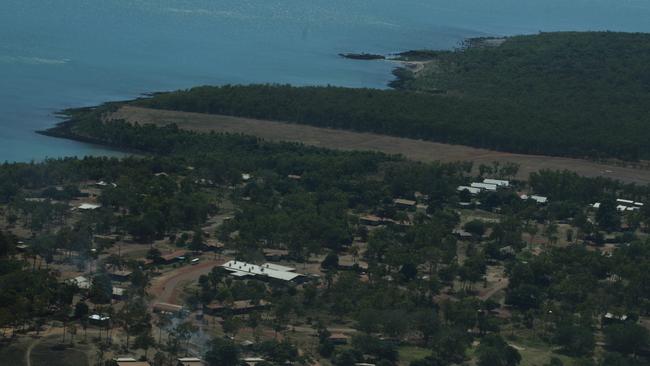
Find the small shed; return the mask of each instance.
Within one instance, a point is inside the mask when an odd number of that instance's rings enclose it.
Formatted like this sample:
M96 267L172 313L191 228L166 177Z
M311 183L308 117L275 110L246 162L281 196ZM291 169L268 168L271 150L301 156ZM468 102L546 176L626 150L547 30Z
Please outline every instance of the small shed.
M153 311L157 313L164 313L175 314L173 315L179 314L183 311L183 307L179 305L167 303L164 303L160 302L162 303L157 303L153 305Z
M203 361L199 358L195 357L183 357L177 359L178 363L178 365L187 366L200 366L204 365Z

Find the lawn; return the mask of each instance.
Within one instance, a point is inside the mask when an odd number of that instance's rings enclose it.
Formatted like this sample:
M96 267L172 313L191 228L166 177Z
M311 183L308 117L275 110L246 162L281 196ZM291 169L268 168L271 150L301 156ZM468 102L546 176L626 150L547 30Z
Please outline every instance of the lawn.
M431 350L424 348L413 346L403 346L399 348L399 356L400 364L405 365L411 364L410 362L427 357L431 354Z

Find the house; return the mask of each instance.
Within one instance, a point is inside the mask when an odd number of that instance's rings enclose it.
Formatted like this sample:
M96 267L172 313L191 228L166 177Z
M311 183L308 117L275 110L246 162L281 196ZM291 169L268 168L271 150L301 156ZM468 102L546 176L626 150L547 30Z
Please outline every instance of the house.
M402 209L410 209L415 207L417 203L416 201L412 200L405 199L399 198L393 199L393 203L398 207Z
M119 236L115 235L94 235L93 238L94 242L98 244L105 245L110 245L115 243L119 240Z
M278 261L285 259L290 256L289 255L289 251L288 250L280 249L276 249L266 248L262 250L265 257L265 259L269 260Z
M428 205L424 204L417 204L416 207L416 211L419 213L426 213L429 207Z
M360 223L364 225L371 226L378 226L383 224L384 223L384 219L380 217L373 215L366 215L359 217L359 219Z
M482 183L474 182L469 185L473 188L477 188L481 190L494 191L496 191L498 186L494 184Z
M608 312L602 316L601 321L602 325L607 325L620 323L624 323L630 320L632 320L628 317L629 316L624 314L622 315L616 315L610 312Z
M178 363L178 365L187 366L200 366L204 365L203 361L199 358L195 357L182 357L184 358L179 358L177 359Z
M183 311L183 307L179 305L164 303L160 302L162 303L157 303L153 305L153 311L156 313L165 313L172 314L176 315L181 313Z
M80 210L90 211L91 210L95 210L101 207L101 205L99 204L87 203L83 203L77 207Z
M69 283L76 285L79 289L86 290L90 289L91 285L91 281L87 278L83 276L78 276L74 278L69 280Z
M27 251L29 247L29 245L22 243L24 242L19 242L18 246L17 244L16 247L17 251L23 253Z
M184 260L187 252L184 250L180 250L161 255L161 258L162 262L166 264L170 264L175 262Z
M229 271L232 276L239 278L251 277L262 280L272 280L280 282L289 283L289 282L298 283L304 280L304 275L294 272L291 268L268 263L264 264L260 266L240 261L232 260L220 266L225 270Z
M123 288L117 287L112 287L112 298L119 301L125 299L127 294L127 290Z
M265 359L260 357L246 357L241 360L249 366L254 366L259 363L265 362Z
M138 361L135 359L131 357L124 357L120 358L116 358L112 360L119 366L150 366L152 365L148 362L144 361Z
M299 175L290 174L287 176L289 179L296 180L301 180L301 176Z
M126 270L119 270L117 271L113 271L109 273L110 278L114 281L120 282L124 282L128 281L133 273L132 271Z
M93 314L89 316L88 317L89 323L93 325L100 326L104 326L110 321L110 317L105 316L98 314Z
M337 345L343 345L347 344L350 338L350 337L344 334L340 333L334 333L330 335L328 339L334 344Z
M455 189L459 192L466 191L467 191L472 194L477 194L481 193L481 189L479 188L464 186L457 186L459 187Z
M485 179L484 178L483 183L493 185L497 185L495 186L506 188L510 186L510 182L506 180L490 179Z
M221 303L212 303L204 307L206 312L212 315L219 316L229 313L235 315L239 315L248 314L254 311L262 310L267 308L271 305L268 301L260 300L257 304L250 300L238 300L240 301L235 301L230 305L225 304Z
M544 204L548 202L548 198L543 196L535 195L533 195L529 196L525 194L524 194L519 197L523 200L532 200L538 203L539 204Z
M472 239L473 237L474 236L470 233L464 230L460 229L455 229L451 232L459 239L464 240Z

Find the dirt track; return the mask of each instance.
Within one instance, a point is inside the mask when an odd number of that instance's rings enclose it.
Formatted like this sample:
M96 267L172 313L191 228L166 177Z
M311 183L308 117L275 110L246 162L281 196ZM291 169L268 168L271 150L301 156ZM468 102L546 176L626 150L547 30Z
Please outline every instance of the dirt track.
M201 275L207 274L211 271L213 267L223 264L226 260L206 260L196 265L188 265L180 267L153 280L151 288L149 292L155 299L151 304L160 302L180 305L179 297L185 284L192 282L196 282Z
M439 161L447 162L460 161L473 161L477 167L480 163L489 164L495 161L518 163L520 167L518 179L527 179L530 173L543 169L560 170L571 170L588 177L608 177L630 183L650 184L650 170L646 170L622 167L578 159L543 156L506 153L458 145L453 145L367 133L363 133L314 127L302 125L225 116L149 109L129 106L125 106L112 115L111 119L123 119L129 122L150 123L158 125L176 124L181 128L190 130L206 132L210 131L253 135L271 141L286 141L297 142L320 147L345 150L367 150L378 151L390 154L400 154L410 159L424 162Z

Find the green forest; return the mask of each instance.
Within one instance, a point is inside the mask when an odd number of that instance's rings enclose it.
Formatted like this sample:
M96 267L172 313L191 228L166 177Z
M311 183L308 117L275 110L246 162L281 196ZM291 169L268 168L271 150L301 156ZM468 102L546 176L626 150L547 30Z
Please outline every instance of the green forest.
M452 51L434 51L403 53L403 59L425 61L424 69L416 74L406 69L397 69L396 90L355 89L336 87L295 87L284 85L268 85L201 87L176 92L159 94L132 102L140 106L163 109L230 115L308 124L316 126L362 131L480 147L503 151L563 156L633 160L650 158L648 118L650 110L650 75L647 66L650 61L650 36L645 34L602 32L571 33L567 32L510 37L498 46L486 47L471 46Z

